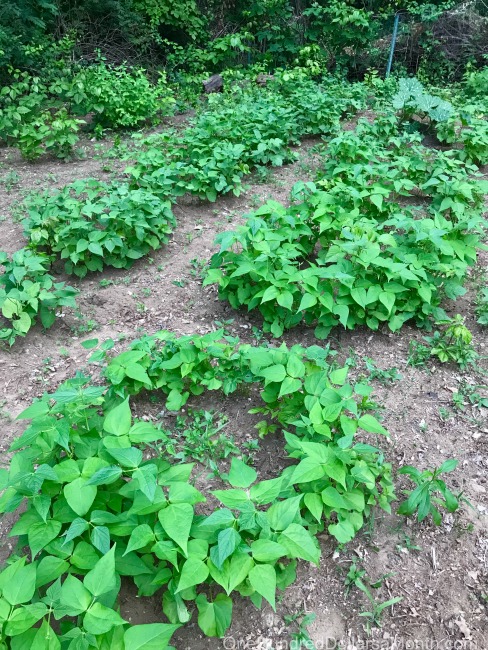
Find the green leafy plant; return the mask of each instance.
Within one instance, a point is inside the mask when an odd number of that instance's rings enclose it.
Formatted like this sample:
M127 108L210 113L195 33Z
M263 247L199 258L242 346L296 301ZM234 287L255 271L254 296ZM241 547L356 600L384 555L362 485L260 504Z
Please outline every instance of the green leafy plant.
M241 454L240 450L231 437L227 436L223 431L229 421L222 415L218 415L206 410L191 411L187 416L181 415L177 416L174 430L161 429L161 439L157 444L157 449L164 449L165 453L182 462L190 460L195 460L203 464L216 474L220 474L219 461L227 458L231 455Z
M488 326L488 286L483 286L485 287L481 287L477 294L476 301L476 308L477 322L481 325Z
M167 83L165 75L161 73L156 84L150 82L144 69L125 65L113 66L107 65L103 60L99 63L80 70L75 76L72 82L73 88L69 93L78 114L95 113L95 121L103 128L133 128L144 123L154 123L163 116L171 113L175 101L171 89Z
M392 104L395 110L400 111L401 120L412 119L414 115L423 118L428 118L429 122L434 123L442 122L448 119L452 114L454 110L452 104L437 96L432 95L426 92L422 84L415 78L400 78L398 92L392 97Z
M60 253L61 258L66 260L65 267L67 272L83 277L90 271L100 271L107 265L119 268L130 268L135 260L166 243L175 223L169 201L165 201L144 189L131 189L125 184L108 184L92 179L77 181L54 194L47 191L43 194L31 196L24 205L28 215L23 222L26 234L35 247L53 253Z
M454 392L452 397L454 406L461 411L465 411L467 403L476 408L488 407L488 396L486 396L486 392L487 386L480 384L476 384L474 385L462 380L459 387L458 391Z
M311 638L307 628L316 620L316 613L310 613L300 612L292 615L285 615L284 618L285 624L288 626L295 624L298 629L297 631L291 633L291 642L292 646L295 650L299 650L301 648L305 648L308 650L315 650L315 646Z
M403 600L403 597L395 597L383 602L378 602L372 593L371 588L377 588L382 585L383 579L373 584L368 582L365 569L360 569L353 561L346 577L346 588L349 589L354 585L364 593L368 599L372 609L369 611L362 612L358 614L367 620L367 630L370 631L371 625L382 626L382 615L384 610Z
M342 543L352 539L375 503L388 510L394 497L389 468L378 448L354 441L356 431L388 435L379 422L360 408L353 394L365 395L367 387L346 384L347 368L331 370L324 360L328 353L318 348L256 348L222 336L222 331L198 337L176 337L167 332L144 338L109 363L105 373L112 385L109 391L80 374L34 403L19 416L32 422L10 448L14 455L8 469L0 471L3 489L0 502L2 513L23 509L11 532L29 552L6 568L9 579L0 580L1 595L10 605L4 637L19 636L19 642L31 643L36 636L52 638L55 645L91 635L127 648L138 638L141 648L152 632L163 649L177 626L191 619L190 602L195 601L199 626L206 635L223 636L232 619L232 591L250 598L259 607L263 598L275 608L277 589L283 589L295 579L296 559L318 563L321 552L313 535L325 527ZM167 408L178 409L186 402L185 385L197 393L206 389L235 391L241 382L262 383L263 409L290 431L286 435L289 456L296 461L271 480L259 481L256 470L234 457L226 479L232 487L211 492L223 506L201 515L194 508L207 499L190 481L193 463L172 464L164 454L143 453L166 435L150 422L132 418L129 393L158 389L167 394ZM116 600L121 580L133 580L141 597L162 593L163 612L172 624L129 627L117 612ZM63 622L60 634L50 628L50 615ZM10 596L13 585L22 590L22 595ZM210 599L206 586L214 585ZM24 623L12 626L18 616Z
M0 276L0 309L4 323L0 331L0 338L12 345L18 336L25 336L35 323L38 317L45 328L51 327L55 320L57 311L64 307L75 307L75 297L78 291L62 282L56 283L53 278L48 272L50 261L46 256L38 255L28 249L21 249L10 257L5 253L0 251L0 264L5 270Z
M398 473L406 475L418 486L413 490L403 492L409 497L399 505L397 512L406 516L410 516L416 513L418 522L423 521L430 514L435 524L440 525L442 521L441 507L449 512L454 512L459 508L459 504L462 497L462 492L456 495L448 489L445 482L438 476L452 471L457 467L458 461L454 459L446 460L440 467L430 470L426 470L422 472L413 466L403 466Z
M388 369L384 370L377 367L372 359L368 357L364 357L364 361L366 368L368 372L368 381L377 380L381 383L385 385L401 380L402 376L395 367Z
M472 364L478 359L478 355L472 344L472 334L468 328L464 325L464 319L461 315L457 314L455 318L439 323L446 325L442 331L436 330L432 336L426 336L422 338L428 345L424 345L417 342L411 342L408 363L410 365L424 365L427 360L433 356L438 358L442 363L451 362L455 362L463 369Z

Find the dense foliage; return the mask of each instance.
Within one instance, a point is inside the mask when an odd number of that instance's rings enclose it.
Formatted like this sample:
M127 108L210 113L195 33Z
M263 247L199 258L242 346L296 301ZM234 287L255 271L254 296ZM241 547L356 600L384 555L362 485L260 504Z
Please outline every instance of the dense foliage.
M0 141L9 146L17 146L25 159L33 160L45 153L51 153L60 158L68 158L74 154L74 146L78 142L80 129L91 121L90 127L99 133L106 127L115 128L126 128L155 122L163 115L170 114L174 100L163 74L155 85L150 82L142 69L129 69L125 66L110 67L103 62L97 65L69 72L59 71L43 79L24 72L16 71L10 83L0 90Z
M316 184L298 184L292 192L289 208L272 201L257 210L239 230L219 235L220 252L213 256L205 283L218 283L220 296L236 308L245 305L249 310L258 309L264 318L264 328L278 338L286 329L303 322L316 325L316 336L325 338L333 326L340 323L349 329L364 323L374 330L385 321L394 332L406 321L413 318L421 325L447 317L440 307L443 296L453 299L464 293L463 282L467 271L475 262L483 231L484 194L488 188L486 181L471 178L477 168L462 161L467 157L455 151L443 153L431 152L411 132L402 132L398 120L407 118L396 96L392 104L402 113L399 118L389 114L378 116L373 124L361 119L354 131L344 131L328 143Z
M355 439L361 432L388 435L378 420L368 413L371 386L347 383L347 368L333 368L327 363L327 351L317 347L268 348L243 345L219 331L208 335L178 338L167 331L135 342L128 351L111 360L105 374L112 387L96 386L81 374L35 402L18 417L33 421L10 448L14 453L9 470L1 470L3 494L0 498L0 511L9 513L27 505L10 532L20 536L19 548L28 547L28 555L14 556L0 577L1 603L4 608L2 640L14 648L51 641L49 647L87 647L154 648L164 648L177 626L191 619L190 601L195 601L200 629L209 636L223 636L232 619L232 592L238 592L260 606L263 598L275 609L275 592L294 582L296 559L319 564L320 551L314 536L325 528L342 544L352 539L378 503L387 512L394 497L390 467L378 448ZM168 395L167 407L178 411L191 393L198 394L207 389L234 393L242 382L262 383L262 412L286 429L286 449L293 462L275 478L259 482L256 470L235 457L226 480L231 486L211 493L223 505L204 515L199 505L207 499L191 482L193 463L172 465L168 457L150 452L164 435L158 425L133 419L128 395L158 388ZM172 624L129 626L116 610L121 578L133 580L141 597L161 593L163 612ZM63 621L60 637L51 629L51 617ZM222 589L208 601L208 585L218 585Z
M61 258L66 260L65 271L83 278L88 271L101 271L105 265L121 268L130 268L134 261L168 241L168 236L175 224L169 201L163 202L161 198L144 189L131 189L125 184L116 183L108 184L91 179L72 183L54 194L48 192L33 196L25 203L28 215L23 224L31 243L40 249L47 249L49 253L60 253Z
M5 340L11 345L18 336L25 336L39 316L43 327L48 328L53 324L58 310L63 306L74 307L75 303L74 298L78 292L63 282L56 283L51 275L47 271L51 260L26 249L21 249L9 257L5 252L0 252L0 262L4 270L0 277L0 306L3 324L0 333L0 339Z

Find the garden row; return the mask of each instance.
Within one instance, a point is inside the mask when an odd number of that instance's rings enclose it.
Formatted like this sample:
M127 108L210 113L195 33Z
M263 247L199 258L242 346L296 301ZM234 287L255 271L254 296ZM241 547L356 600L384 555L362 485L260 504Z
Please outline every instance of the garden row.
M410 318L422 327L448 318L441 305L444 298L454 299L466 292L463 286L469 267L474 265L484 234L484 197L488 190L488 184L481 176L476 165L488 162L488 122L480 119L461 131L464 148L446 151L433 150L421 144L422 136L410 128L412 118L430 120L441 138L454 127L453 106L424 92L416 80L404 80L392 101L399 114L389 111L377 114L373 123L361 118L354 130L341 132L322 148L323 158L314 183L299 183L292 189L289 207L272 201L257 209L238 230L221 234L216 238L221 250L213 256L204 284L218 284L220 297L236 308L257 309L263 317L265 330L278 337L287 329L302 323L314 325L317 338L325 338L338 323L349 329L364 324L375 331L384 322L395 332Z
M18 335L25 335L40 313L44 327L51 323L57 308L73 304L74 289L54 282L48 271L57 254L66 260L65 271L80 277L104 267L129 268L135 260L166 243L169 235L176 224L171 207L178 197L188 193L213 202L220 194L232 192L238 196L242 187L242 178L258 166L281 165L296 158L289 147L308 135L326 134L339 128L339 120L346 113L359 107L364 88L344 84L327 88L303 79L299 81L279 82L266 90L249 86L209 100L209 105L183 133L172 132L155 135L142 142L135 164L126 170L127 180L107 183L93 179L79 180L59 190L31 195L24 203L26 218L23 223L29 247L16 253L11 260L3 254L6 270L0 281L0 307L9 324L0 331L0 337L12 343Z
M322 338L338 323L350 328L363 323L374 329L386 321L394 331L412 317L420 324L446 316L439 307L442 297L460 296L467 268L474 263L482 231L482 206L486 183L476 177L476 165L488 160L488 122L479 116L480 104L467 105L460 121L452 104L426 92L417 80L400 80L397 95L386 97L373 125L362 119L354 131L340 131L340 119L365 105L366 86L336 83L322 86L301 76L284 75L264 90L245 84L226 95L209 98L209 105L183 133L172 132L154 135L142 141L123 182L106 183L93 179L79 180L54 193L33 194L25 202L24 229L29 245L10 260L3 256L7 272L0 278L0 307L9 324L0 331L0 337L12 343L18 335L25 335L40 313L44 326L52 323L57 308L73 304L75 290L55 282L47 270L58 254L65 261L65 271L80 277L106 267L129 268L135 260L166 243L175 223L171 207L178 197L187 193L213 202L220 193L241 193L243 177L259 167L284 164L295 158L289 146L310 135L337 135L329 144L316 183L293 189L290 209L273 203L261 208L240 232L221 235L221 251L212 261L212 269L206 281L219 283L221 295L235 307L260 308L267 329L276 336L301 321L317 325L316 334ZM463 143L463 147L446 153L428 149L420 144L419 121L435 129L440 139ZM243 250L230 250L235 243Z
M341 545L353 539L377 505L389 512L395 496L391 466L378 446L367 441L372 436L389 434L371 413L371 385L348 382L348 368L331 365L327 350L319 347L253 347L226 336L222 330L207 335L179 337L165 331L134 342L128 350L110 360L103 373L109 387L92 384L89 377L78 375L35 402L18 417L32 422L10 448L14 454L9 469L0 470L1 488L0 513L21 512L10 533L19 536L18 550L0 575L0 645L15 650L26 648L122 648L144 650L164 649L175 630L198 612L198 624L205 635L222 637L232 622L233 594L250 598L258 608L265 599L275 609L276 593L295 581L297 560L319 564L320 550L316 536L327 530ZM191 476L194 463L173 464L157 444L168 435L159 425L132 418L130 398L144 391L164 391L167 409L180 410L190 396L210 390L233 394L244 384L260 384L262 405L257 410L284 430L287 468L277 468L277 477L260 481L256 471L235 456L223 489L211 491L212 500L223 504L209 512L207 496L193 486ZM419 485L401 506L400 513L441 521L440 505L452 513L460 502L438 475L454 469L457 461L447 461L432 477L407 466L401 469ZM170 622L131 626L120 614L117 600L122 580L133 580L141 597L162 596L162 610ZM429 497L437 491L436 506Z

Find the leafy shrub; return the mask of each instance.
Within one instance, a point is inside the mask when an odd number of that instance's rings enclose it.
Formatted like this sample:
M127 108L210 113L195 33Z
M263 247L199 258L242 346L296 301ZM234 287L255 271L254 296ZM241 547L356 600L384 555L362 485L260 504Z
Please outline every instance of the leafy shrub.
M468 95L474 97L478 97L482 99L488 97L488 66L480 70L474 70L468 73L465 78L465 90Z
M219 235L220 252L213 256L205 284L218 283L220 297L229 301L234 308L258 309L264 318L266 330L279 337L285 329L303 322L316 325L316 336L325 337L338 322L348 329L364 324L376 330L383 321L395 332L406 320L415 319L420 326L447 317L440 306L443 297L455 298L465 292L462 284L468 267L474 264L484 222L482 218L486 182L468 178L477 168L460 160L455 152L434 153L418 144L420 137L398 132L399 120L393 115L379 115L374 124L360 119L354 131L343 131L325 146L323 168L317 173L318 183L298 184L291 193L292 205L288 208L271 201L248 217L247 224L238 230ZM408 207L399 203L402 196L410 199Z
M464 147L457 154L460 159L480 165L488 164L488 120L471 116L464 114L460 119L452 118L436 126L436 133L439 140L450 144L460 144Z
M61 255L65 262L66 271L83 278L88 271L101 271L105 265L117 268L130 268L134 261L168 241L168 236L175 224L169 201L163 201L159 197L144 189L131 189L125 184L106 184L93 179L74 182L54 194L47 191L42 194L32 196L26 200L25 207L28 215L23 224L32 245Z
M222 637L232 621L232 592L236 591L260 607L264 597L275 609L275 591L284 589L295 580L297 559L319 564L320 550L314 535L328 525L328 532L343 544L353 538L376 503L389 512L394 495L390 467L376 447L354 441L358 431L389 435L377 420L365 411L364 403L371 390L367 385L347 384L347 368L331 369L325 361L328 352L317 347L254 348L235 339L222 340L222 331L202 336L178 338L167 331L135 342L129 350L111 361L106 376L118 379L114 387L119 393L123 385L133 392L161 387L171 401L177 374L181 382L199 386L201 369L234 377L233 392L243 380L263 383L264 411L290 430L286 435L288 455L296 461L275 478L259 482L256 470L234 457L227 479L231 488L211 492L222 505L208 514L197 514L196 506L207 498L190 483L193 463L173 464L165 457L144 458L145 447L164 439L166 433L151 423L133 420L128 396L114 406L104 386L94 386L81 374L43 397L18 416L33 421L10 448L15 454L8 470L2 470L1 512L12 512L27 505L11 531L31 553L12 563L0 576L1 596L10 604L6 634L25 644L48 634L58 639L48 622L51 611L56 619L79 617L68 626L61 626L61 642L96 634L98 642L116 640L117 647L130 647L130 641L156 638L163 649L177 626L191 619L188 603L195 601L200 629L208 635ZM132 579L141 597L162 594L162 610L172 624L130 626L115 610L122 579ZM212 601L201 589L212 585ZM14 590L8 577L15 576L17 586Z
M420 344L412 340L410 346L410 352L408 361L409 365L418 366L423 366L430 357L437 357L442 363L451 362L457 363L461 369L465 369L470 365L474 364L478 357L478 355L472 344L472 334L468 328L464 325L464 320L462 316L458 314L455 318L446 320L438 324L445 325L442 331L437 330L430 336L422 337L427 345Z
M279 81L268 90L251 88L235 89L227 95L209 97L210 110L204 110L183 134L153 136L141 143L148 148L140 154L136 164L127 170L132 176L135 184L155 191L158 187L164 192L172 192L177 196L189 192L213 202L219 194L231 192L240 195L242 179L253 168L265 165L279 166L296 159L289 146L298 143L300 138L309 135L328 134L335 130L342 115L360 104L359 92L353 90L346 92L342 86L325 88L303 79L299 84Z
M108 66L103 61L95 65L89 66L78 73L71 82L76 92L71 92L78 114L84 114L94 111L96 115L96 121L104 127L115 128L132 128L147 122L152 123L162 116L170 114L174 101L171 90L167 84L165 77L162 73L156 85L151 83L142 68L130 68L126 65Z
M420 472L417 468L410 466L404 466L399 470L399 474L406 474L417 487L413 490L407 490L403 492L409 497L401 503L397 512L406 516L417 514L417 521L422 522L427 516L431 515L435 525L440 525L442 521L441 507L448 512L455 512L459 507L460 501L463 500L462 493L454 494L447 486L444 480L438 478L441 474L453 471L459 462L454 459L449 459L436 469Z
M255 212L239 230L219 235L220 252L213 256L205 283L218 283L220 297L229 301L235 309L245 304L249 310L258 308L264 319L264 328L275 336L303 321L309 325L316 323L316 336L325 337L333 326L339 323L350 329L363 323L376 330L382 322L387 322L392 331L399 329L405 321L413 318L420 324L427 324L430 318L445 318L440 305L443 294L453 298L465 292L462 285L468 266L474 264L479 236L466 232L477 223L473 216L446 212L449 202L430 217L419 220L414 213L383 209L383 197L374 186L367 204L358 193L346 194L346 187L338 186L342 193L312 190L302 203L286 208L275 202L270 202ZM374 216L360 216L368 205Z
M67 111L63 108L48 110L49 100L49 88L37 78L18 73L16 77L16 81L9 86L4 86L0 92L0 140L11 146L19 146L22 157L28 160L34 160L46 152L51 153L61 158L67 158L72 155L73 147L78 140L79 127L85 123L68 115Z
M18 336L25 336L39 317L43 326L48 329L54 322L57 310L62 306L75 307L75 302L74 298L78 292L63 282L55 283L53 277L46 272L50 262L45 256L41 256L27 249L20 249L11 258L5 253L0 251L0 263L4 268L4 272L0 276L0 308L3 319L7 321L10 326L0 328L0 339L6 340L11 346Z
M442 122L449 118L453 113L453 108L452 104L437 96L432 95L426 92L422 84L416 78L403 78L399 80L399 87L398 92L392 97L392 104L395 110L400 111L402 119L411 119L415 115L424 118L428 118L430 122Z

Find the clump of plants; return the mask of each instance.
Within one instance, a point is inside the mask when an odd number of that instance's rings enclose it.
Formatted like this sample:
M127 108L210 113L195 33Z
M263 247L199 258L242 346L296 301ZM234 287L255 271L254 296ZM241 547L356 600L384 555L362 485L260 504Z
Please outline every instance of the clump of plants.
M275 609L276 590L282 590L294 580L297 559L317 564L321 554L314 535L325 528L342 544L352 539L376 504L388 511L394 497L390 467L377 447L355 440L361 434L388 435L382 425L361 406L371 387L347 383L347 368L332 368L326 363L327 351L314 347L271 348L242 345L218 332L199 337L177 337L167 332L144 338L109 363L105 374L112 387L96 385L80 374L32 404L19 417L32 422L10 448L14 455L8 469L2 470L1 512L22 511L10 534L19 536L19 552L0 576L0 596L8 605L4 638L17 644L71 643L73 639L88 639L149 648L156 638L159 647L165 648L172 633L197 610L199 627L209 636L223 636L232 619L232 591L250 598L258 608L264 599ZM273 479L259 480L255 470L237 457L233 458L226 479L231 487L212 491L213 498L222 504L210 512L199 508L207 499L191 482L193 463L175 463L170 455L145 453L166 436L156 425L132 417L129 393L160 389L168 396L167 408L181 408L187 387L197 394L206 388L216 390L225 388L218 378L225 376L229 393L244 381L262 384L263 411L286 428L286 448L292 463ZM171 623L131 626L118 612L117 599L122 580L133 580L140 596L162 595L162 612ZM60 630L54 632L51 617L62 622Z
M424 326L447 317L441 306L444 296L453 299L465 292L463 285L468 268L475 263L483 229L483 193L487 183L467 177L477 169L459 160L454 153L434 154L414 140L413 146L407 146L412 136L398 132L399 122L395 116L383 115L373 124L360 120L355 131L342 132L328 143L325 160L316 183L298 183L290 194L292 203L288 208L272 200L247 217L247 223L237 230L219 235L220 251L212 257L205 284L217 283L220 297L236 308L258 309L263 317L265 330L278 337L287 329L302 323L315 326L316 337L325 338L338 323L349 329L364 324L375 330L384 322L394 332L411 319ZM400 205L400 197L412 198L418 204Z
M93 179L87 179L74 182L54 194L48 191L28 198L24 205L27 215L23 222L25 232L31 243L37 249L59 254L64 259L66 272L83 277L90 271L101 271L106 265L118 268L130 268L134 261L167 242L170 234L176 223L169 202L145 189L131 189L124 183L107 184Z
M410 352L408 361L409 365L418 366L424 365L429 358L435 357L443 363L453 362L459 365L461 369L465 369L476 362L478 355L472 343L472 332L464 325L464 318L459 314L454 318L438 324L444 325L444 329L434 331L432 335L423 337L427 345L412 341L410 345Z
M51 261L46 257L24 248L9 256L5 252L0 252L0 265L4 267L0 277L0 305L2 325L0 332L0 338L12 345L19 336L24 337L35 323L39 319L45 329L51 327L55 320L57 313L64 307L75 307L75 297L78 291L62 282L56 283L48 271Z

